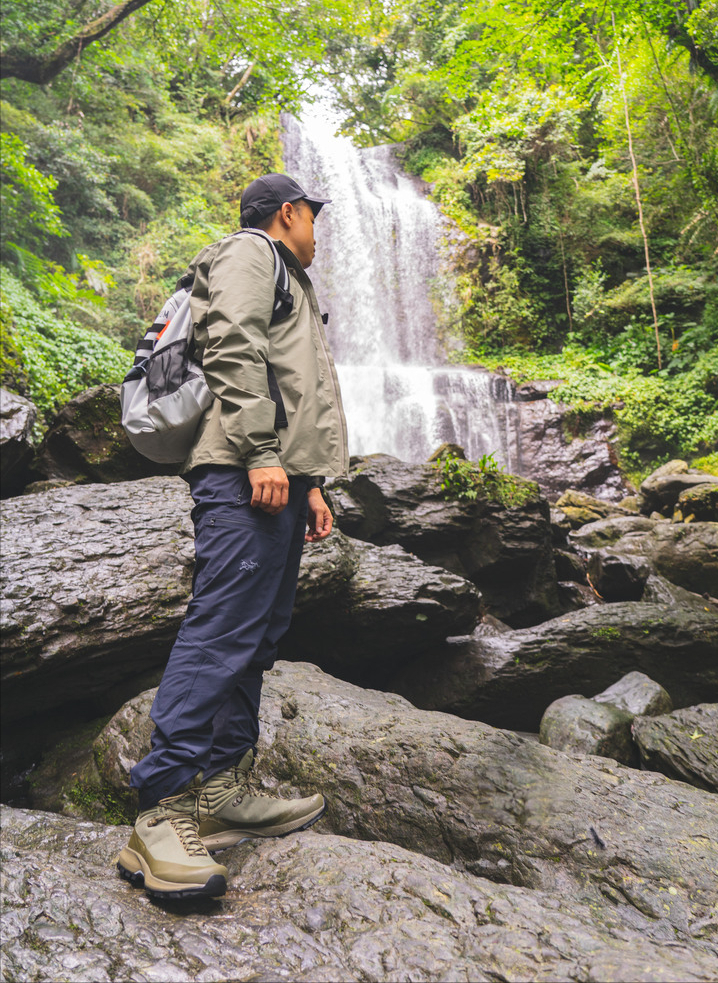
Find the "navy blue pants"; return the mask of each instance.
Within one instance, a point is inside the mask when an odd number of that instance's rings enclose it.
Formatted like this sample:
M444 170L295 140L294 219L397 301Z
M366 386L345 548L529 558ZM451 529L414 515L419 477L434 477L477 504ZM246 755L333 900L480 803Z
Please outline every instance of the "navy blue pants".
M251 490L246 470L207 465L193 470L188 477L195 506L193 512L196 559L192 596L150 714L155 725L150 753L131 770L131 786L139 790L140 810L151 808L163 797L180 792L201 770L204 780L233 764L249 749L255 747L259 732L258 714L263 672L274 664L278 642L290 624L306 527L308 482L300 477L290 477L289 505L276 517L250 506Z

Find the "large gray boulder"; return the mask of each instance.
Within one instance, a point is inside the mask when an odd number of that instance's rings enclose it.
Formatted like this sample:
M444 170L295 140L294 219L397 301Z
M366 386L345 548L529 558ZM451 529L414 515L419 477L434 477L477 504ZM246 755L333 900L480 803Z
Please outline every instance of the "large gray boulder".
M32 402L16 394L0 388L0 480L3 497L19 494L27 483L29 467L34 453L32 439L33 428L37 418L37 409Z
M283 657L310 661L346 679L369 685L380 685L402 666L411 662L424 653L433 651L457 630L471 631L480 619L480 594L470 582L441 568L427 565L397 545L382 547L350 540L336 533L333 550L343 539L346 551L352 551L356 560L355 572L340 589L333 577L331 582L335 589L331 603L324 603L321 590L314 594L302 589L299 609L280 648ZM313 570L313 554L323 555L321 546L307 554L303 562L303 570Z
M120 385L104 384L80 393L63 406L57 415L52 419L38 451L33 470L37 479L100 482L112 482L138 479L156 475L178 474L178 465L159 465L142 456L130 443L121 424Z
M713 491L718 491L718 477L688 466L685 461L674 460L660 467L645 479L640 486L639 501L641 511L649 515L653 512L658 512L668 517L672 516L683 494L695 491L709 485ZM713 515L705 517L712 519Z
M593 701L600 703L609 704L627 712L634 716L656 716L673 711L673 704L671 698L667 691L644 673L634 671L627 674L600 693L592 697Z
M718 596L718 522L693 522L689 524L676 524L658 520L650 530L630 530L611 544L601 547L589 558L589 576L602 578L614 597L621 583L626 591L629 584L636 589L641 580L645 583L649 572L654 572L686 590L701 594L706 593L714 597ZM571 542L591 551L589 536L577 537L572 533ZM590 534L591 525L583 527L581 532ZM624 566L623 575L617 572Z
M515 626L534 624L560 612L552 553L549 507L536 488L519 481L529 497L523 505L510 507L484 496L473 502L452 500L442 491L440 474L433 465L408 464L389 456L377 454L354 460L348 478L334 480L330 492L339 527L349 536L383 546L397 544L429 564L440 566L475 583L482 592L484 610Z
M549 705L542 718L539 729L540 743L565 752L589 754L610 758L627 765L638 765L638 754L632 740L631 727L634 715L611 704L603 704L578 695L567 695Z
M558 980L613 980L619 983L652 983L656 980L707 983L718 974L718 959L706 946L671 935L670 945L572 898L493 882L454 870L392 844L357 841L308 831L288 839L243 845L221 856L230 873L227 896L207 905L155 905L113 874L114 860L130 832L127 827L112 828L4 807L3 966L8 979L102 981L221 981L225 980L320 981L484 981L506 979Z
M642 671L670 692L676 706L687 706L702 700L718 700L718 607L699 598L678 603L619 602L585 608L533 627L488 636L482 633L461 639L452 639L445 649L417 661L391 680L389 687L423 709L440 710L523 731L537 731L543 711L553 700L574 693L589 697L632 670Z
M634 737L645 767L658 771L714 793L718 791L718 703L704 703L659 716L636 719L633 729Z
M185 483L177 478L153 478L135 482L75 486L12 499L1 506L5 535L2 577L2 686L3 712L7 718L19 717L73 701L94 700L116 687L163 665L183 617L190 592L194 557L191 500Z
M158 477L130 482L74 486L10 500L1 506L4 525L2 690L3 712L9 720L72 702L113 710L143 684L148 687L165 662L186 609L191 589L194 555L191 500L186 483L178 478ZM310 656L354 677L379 679L418 654L442 644L447 635L471 631L479 617L479 596L472 584L443 570L429 567L396 546L385 551L338 535L322 543L308 545L303 558L298 590L296 627L286 641L286 654Z
M291 796L321 788L330 804L321 828L357 839L388 841L491 880L558 894L609 912L623 924L644 930L647 938L707 937L711 906L718 898L712 867L718 860L718 816L712 795L654 774L641 772L579 754L574 758L517 735L444 714L418 711L399 696L362 689L330 677L310 665L280 663L265 677L258 775L266 788ZM125 769L147 749L124 741L120 742Z

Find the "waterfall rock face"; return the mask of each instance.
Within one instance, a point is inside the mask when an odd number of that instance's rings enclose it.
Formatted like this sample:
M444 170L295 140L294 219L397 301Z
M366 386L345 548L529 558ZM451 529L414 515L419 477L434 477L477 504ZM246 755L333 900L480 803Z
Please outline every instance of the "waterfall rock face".
M567 407L549 398L517 403L517 440L518 448L516 467L518 473L537 480L544 494L553 502L569 487L610 502L618 502L630 492L618 469L614 446L616 431L612 420L601 419L592 424L585 434L573 436L566 433L565 418Z
M516 627L534 624L559 613L548 503L535 492L522 506L508 507L484 497L474 502L448 500L442 490L438 471L429 464L408 464L386 455L372 455L354 460L347 478L333 481L330 491L339 527L349 535L380 545L398 544L430 564L439 565L474 582L482 592L484 611Z

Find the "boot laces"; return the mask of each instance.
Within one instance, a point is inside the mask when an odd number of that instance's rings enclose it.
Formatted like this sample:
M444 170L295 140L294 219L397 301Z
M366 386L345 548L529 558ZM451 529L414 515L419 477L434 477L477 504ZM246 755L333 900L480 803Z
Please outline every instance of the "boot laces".
M261 788L258 780L253 773L244 773L240 781L243 787L239 795L233 800L232 805L236 806L248 795L253 797L262 798L272 798L272 796Z
M164 821L168 821L176 833L184 849L189 856L205 856L209 854L198 835L199 809L200 811L199 795L191 790L190 793L185 792L162 800L161 804L164 808L163 812L149 820L148 826L155 826ZM169 804L185 797L188 793L195 797L195 807L192 813L185 813L171 812L166 808Z

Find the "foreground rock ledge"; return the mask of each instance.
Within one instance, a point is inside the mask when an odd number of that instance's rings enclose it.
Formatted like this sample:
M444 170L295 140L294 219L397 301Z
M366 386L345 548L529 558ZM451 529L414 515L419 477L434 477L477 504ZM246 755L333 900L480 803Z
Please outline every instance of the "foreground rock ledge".
M114 858L129 834L128 827L109 828L52 815L2 808L4 877L3 962L7 979L98 981L213 981L228 980L367 981L611 980L616 981L711 981L718 972L717 956L671 939L652 941L614 917L597 924L590 907L564 897L493 883L454 870L390 844L361 842L311 832L227 851L222 858L230 870L229 891L223 900L197 905L156 905L111 873Z
M321 828L359 839L388 841L491 880L569 896L613 917L618 909L623 923L641 929L648 938L708 940L718 929L711 907L718 899L718 813L715 796L653 773L639 772L596 757L565 754L511 733L448 715L417 710L399 696L359 688L331 677L310 665L281 663L265 677L258 773L267 786L291 797L322 789L330 804ZM150 727L146 714L151 701L145 696L133 700L145 718L125 707L98 738L100 774L108 786L122 790L130 765L148 750Z

